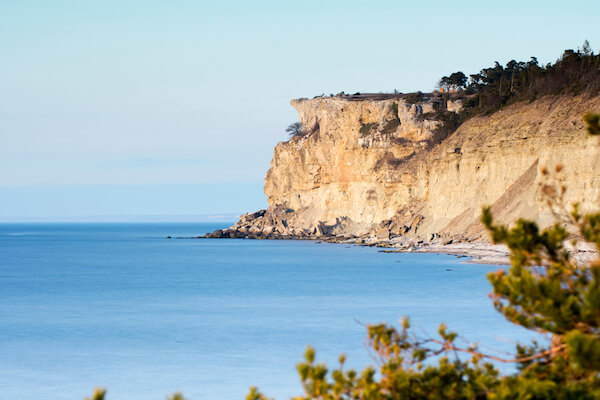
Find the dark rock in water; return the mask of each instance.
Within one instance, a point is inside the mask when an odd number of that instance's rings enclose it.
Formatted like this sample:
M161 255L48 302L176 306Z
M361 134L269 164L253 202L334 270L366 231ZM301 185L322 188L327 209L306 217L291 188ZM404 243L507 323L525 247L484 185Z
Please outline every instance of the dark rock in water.
M170 236L165 237L168 239L169 239L173 238Z
M452 269L448 268L447 267L446 271L452 271Z

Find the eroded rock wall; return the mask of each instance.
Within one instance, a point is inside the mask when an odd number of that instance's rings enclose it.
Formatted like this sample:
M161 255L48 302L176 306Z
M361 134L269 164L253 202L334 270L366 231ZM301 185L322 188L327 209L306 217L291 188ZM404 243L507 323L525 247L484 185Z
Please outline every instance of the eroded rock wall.
M549 224L555 219L540 192L540 185L546 178L540 172L543 167L552 172L556 164L564 167L557 178L568 187L564 197L566 205L578 202L587 210L598 208L600 191L600 144L597 139L586 134L582 116L585 112L600 111L600 98L588 99L580 97L565 96L561 97L546 97L529 104L517 104L485 117L477 117L468 121L454 133L419 162L416 196L423 199L425 205L423 231L473 235L477 233L481 205L492 205L494 213L501 222L509 223L522 216L534 219L544 226Z
M265 182L265 191L270 205L266 216L280 214L286 223L267 223L264 215L238 222L235 229L268 230L269 234L302 236L339 235L370 235L380 237L406 236L428 238L434 235L481 238L482 228L478 221L482 205L492 205L494 213L501 222L510 222L520 216L536 219L544 225L554 220L540 193L541 167L565 166L560 176L569 185L565 198L567 202L579 202L587 209L598 208L600 192L600 146L597 139L586 135L581 116L587 111L600 111L600 97L543 97L529 104L515 104L491 115L472 118L442 142L435 134L436 122L426 117L434 109L431 101L410 105L403 98L378 100L349 100L345 98L318 98L310 100L296 100L291 103L298 111L305 135L277 144ZM461 106L450 102L448 109Z
M306 225L310 226L320 221L330 225L340 217L346 217L353 221L356 229L353 234L363 234L371 231L382 221L395 215L401 205L409 204L413 197L414 174L404 167L415 156L426 149L433 138L433 132L438 122L422 118L423 114L432 111L432 105L427 103L409 105L403 99L351 101L339 98L292 101L292 105L298 110L306 135L277 145L265 182L265 190L270 206L280 205L295 210Z

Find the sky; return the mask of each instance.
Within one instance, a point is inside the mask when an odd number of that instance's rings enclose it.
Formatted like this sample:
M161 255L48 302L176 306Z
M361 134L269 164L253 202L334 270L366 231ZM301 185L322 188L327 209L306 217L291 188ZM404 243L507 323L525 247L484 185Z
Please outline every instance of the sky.
M290 99L333 93L432 90L441 76L460 70L468 74L499 62L537 57L542 63L553 62L566 49L577 49L587 38L597 54L600 49L600 1L425 1L284 1L100 0L0 1L0 221L135 218L142 216L178 217L241 213L267 207L263 184L275 144L286 139L285 127L300 118L289 104Z

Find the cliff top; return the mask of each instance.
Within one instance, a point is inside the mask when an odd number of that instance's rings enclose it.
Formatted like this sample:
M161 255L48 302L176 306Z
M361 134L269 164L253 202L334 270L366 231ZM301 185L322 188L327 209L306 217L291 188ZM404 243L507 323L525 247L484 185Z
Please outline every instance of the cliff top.
M453 131L463 122L476 115L486 115L497 111L506 106L520 102L530 102L547 95L570 95L585 94L591 98L600 94L600 56L593 53L588 45L581 50L566 50L556 62L545 65L539 64L537 58L533 57L528 61L510 61L504 66L497 62L493 66L483 69L478 73L467 76L461 71L442 77L438 83L441 90L427 93L418 92L408 93L361 93L347 94L343 92L336 94L315 96L313 100L327 99L349 101L387 101L395 99L402 99L409 104L441 99L446 100L461 98L465 101L461 112L457 115L443 115L445 110L435 118L445 124L449 132ZM309 100L304 98L291 101L295 103Z
M298 102L322 99L339 99L351 101L361 101L370 100L379 101L397 99L402 99L407 100L410 102L414 102L426 100L442 96L444 94L453 97L462 95L459 93L444 93L435 91L425 93L421 92L401 93L362 93L358 92L353 94L347 94L343 92L333 95L334 94L316 96L311 99L307 98L303 98L293 99L292 102Z

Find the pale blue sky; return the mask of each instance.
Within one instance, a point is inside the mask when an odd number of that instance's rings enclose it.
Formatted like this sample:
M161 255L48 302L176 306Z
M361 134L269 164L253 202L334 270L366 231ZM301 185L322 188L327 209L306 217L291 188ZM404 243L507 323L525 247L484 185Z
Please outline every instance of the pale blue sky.
M555 60L565 48L577 48L587 38L597 53L600 46L600 1L415 2L389 1L226 1L60 1L0 0L0 183L0 219L80 217L110 215L164 215L237 213L267 206L261 187L276 142L286 139L285 126L299 119L289 100L323 93L431 90L441 76L459 70L470 74L497 61L526 60L535 55L544 63Z

